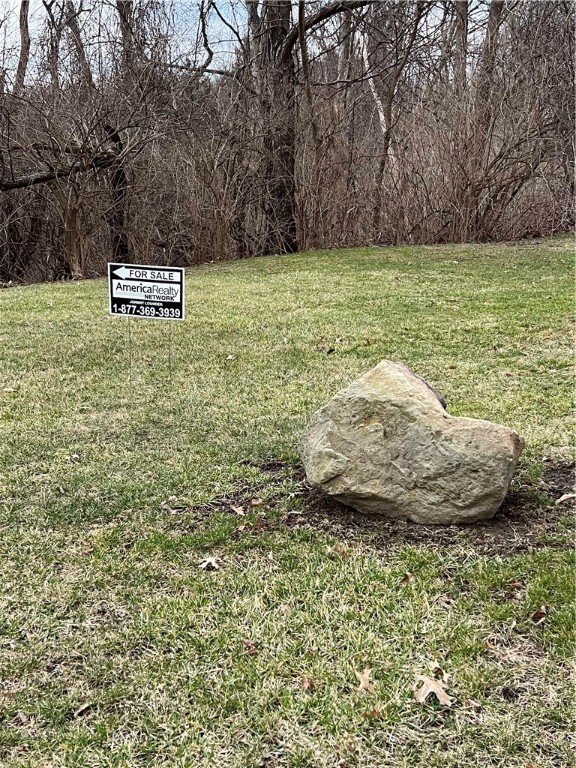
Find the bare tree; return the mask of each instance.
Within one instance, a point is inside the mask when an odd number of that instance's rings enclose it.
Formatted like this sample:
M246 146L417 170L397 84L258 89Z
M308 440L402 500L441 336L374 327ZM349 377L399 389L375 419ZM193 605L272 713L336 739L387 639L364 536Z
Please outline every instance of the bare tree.
M574 220L574 5L556 0L429 0L192 0L188 5L172 0L47 0L38 8L38 23L30 24L30 2L23 0L18 7L20 35L6 39L0 83L0 281L82 277L102 273L108 258L178 264L355 244L481 240L552 234L572 227Z

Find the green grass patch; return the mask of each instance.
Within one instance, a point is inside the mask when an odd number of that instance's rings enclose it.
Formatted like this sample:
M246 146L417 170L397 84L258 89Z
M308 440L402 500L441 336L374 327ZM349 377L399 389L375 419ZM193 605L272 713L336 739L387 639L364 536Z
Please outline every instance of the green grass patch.
M187 321L173 324L133 320L129 334L128 319L108 317L105 281L29 286L0 292L0 761L3 766L294 768L458 767L551 768L571 764L570 723L573 692L568 668L574 642L572 520L567 505L554 506L572 462L572 241L563 238L521 244L359 249L250 260L196 269L187 275ZM405 362L445 395L450 413L502 422L523 434L527 443L507 508L494 521L471 529L432 530L359 518L326 505L302 486L295 446L310 415L342 387L383 358ZM447 674L452 708L414 702L412 688L416 674L438 674L437 666ZM375 691L359 691L356 673L370 667ZM198 567L204 557L216 557L217 571ZM540 624L532 617L543 605L548 613Z

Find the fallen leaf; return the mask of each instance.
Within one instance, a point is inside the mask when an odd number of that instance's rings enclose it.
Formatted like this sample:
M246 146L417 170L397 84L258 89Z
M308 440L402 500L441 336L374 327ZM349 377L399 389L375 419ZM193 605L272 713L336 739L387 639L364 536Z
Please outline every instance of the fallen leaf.
M178 500L177 496L173 495L168 498L168 503L173 504L175 504Z
M263 499L258 497L259 498L253 498L250 503L251 506L254 507L262 506L264 504L264 500Z
M375 690L375 683L370 681L371 673L371 668L366 667L362 673L358 672L354 672L356 676L359 681L358 691L362 691L365 690L373 694Z
M236 356L231 354L229 354L226 358L226 360L231 360L235 359Z
M302 681L302 687L305 692L312 692L316 689L316 685L313 679L309 677L305 677Z
M480 712L482 709L482 704L476 700L470 699L467 701L467 705L472 708L476 712Z
M379 710L374 709L362 713L361 715L364 719L371 720L375 720L380 718L381 714Z
M74 718L77 718L81 716L87 712L92 706L92 702L86 702L86 703L79 707L74 713Z
M199 567L204 570L218 570L220 567L218 563L218 558L214 557L208 557L199 562Z
M350 550L338 542L335 546L328 546L326 552L331 555L335 555L344 559L350 558L351 554Z
M280 612L283 616L287 616L291 613L292 609L288 604L281 604L279 607Z
M445 595L439 595L435 598L434 602L438 605L439 605L443 607L448 607L452 605L453 604L453 600L449 597Z
M408 572L406 572L398 584L403 585L413 582L415 577L412 573Z
M441 679L446 684L450 676L445 671L437 662L433 662L431 666L434 679Z
M543 605L529 617L536 626L543 624L545 620L548 613L547 606Z
M236 515L241 516L245 516L245 512L243 507L239 506L231 506L231 511L233 511Z
M564 494L559 498L555 501L555 505L558 505L564 502L576 499L576 493L567 493L565 494Z
M247 525L246 524L242 524L237 526L236 530L240 532L244 531L247 527Z
M445 690L447 687L443 681L434 679L424 675L420 675L416 677L415 683L413 688L415 701L419 703L424 703L430 695L434 694L442 706L452 707L453 700L446 694ZM422 684L419 688L418 685L421 682Z
M244 649L248 655L255 655L258 653L258 649L257 644L253 641L249 639L243 639L242 642Z

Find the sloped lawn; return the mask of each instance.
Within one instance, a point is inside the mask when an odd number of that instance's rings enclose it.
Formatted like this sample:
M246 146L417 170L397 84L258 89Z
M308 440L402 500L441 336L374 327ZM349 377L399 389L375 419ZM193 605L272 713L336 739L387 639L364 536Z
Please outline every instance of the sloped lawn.
M0 765L41 767L340 768L497 766L503 768L558 768L572 764L570 716L574 704L570 665L574 640L573 535L569 503L554 504L573 479L571 396L572 241L561 239L515 244L348 250L218 264L188 272L187 321L171 324L121 319L108 317L105 281L19 287L0 292ZM520 432L528 443L508 500L494 521L470 528L437 529L365 518L330 503L305 487L295 447L307 419L336 391L383 358L402 361L432 382L446 396L450 413L501 421ZM414 701L413 684L419 674L443 682L452 706Z

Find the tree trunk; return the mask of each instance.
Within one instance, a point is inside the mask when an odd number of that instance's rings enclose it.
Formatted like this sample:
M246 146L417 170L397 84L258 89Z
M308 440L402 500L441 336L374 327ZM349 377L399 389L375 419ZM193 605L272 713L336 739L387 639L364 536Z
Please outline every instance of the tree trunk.
M94 88L94 83L90 65L83 41L81 35L80 26L78 22L78 12L74 6L72 0L67 0L65 8L66 12L66 24L70 30L79 65L81 71L85 82L88 87L88 93L91 95Z
M128 186L126 171L120 158L123 148L121 139L117 131L109 125L105 125L104 128L116 154L119 158L112 166L110 181L112 203L108 219L111 233L112 245L112 257L114 262L130 262L128 237L126 229L126 194Z
M28 64L30 52L30 44L31 44L28 19L29 15L29 0L22 0L20 8L19 24L20 42L20 52L12 96L18 96L24 85Z
M265 218L264 253L290 253L298 250L296 219L296 190L294 169L295 157L295 118L294 93L295 77L292 52L282 56L282 48L291 24L291 0L265 0L259 31L258 80L261 116L264 124L264 192L263 209Z
M495 98L493 81L495 68L498 32L504 9L504 0L492 0L490 4L486 33L481 56L476 75L476 87L472 112L472 145L469 153L470 167L468 178L468 190L465 203L465 225L464 240L477 239L482 229L482 223L480 214L481 198L486 182L485 175L490 156L492 144L492 122L495 109Z
M458 0L455 3L455 27L456 37L454 57L454 78L456 93L460 96L465 92L467 81L468 34L468 24L469 4L468 0Z

